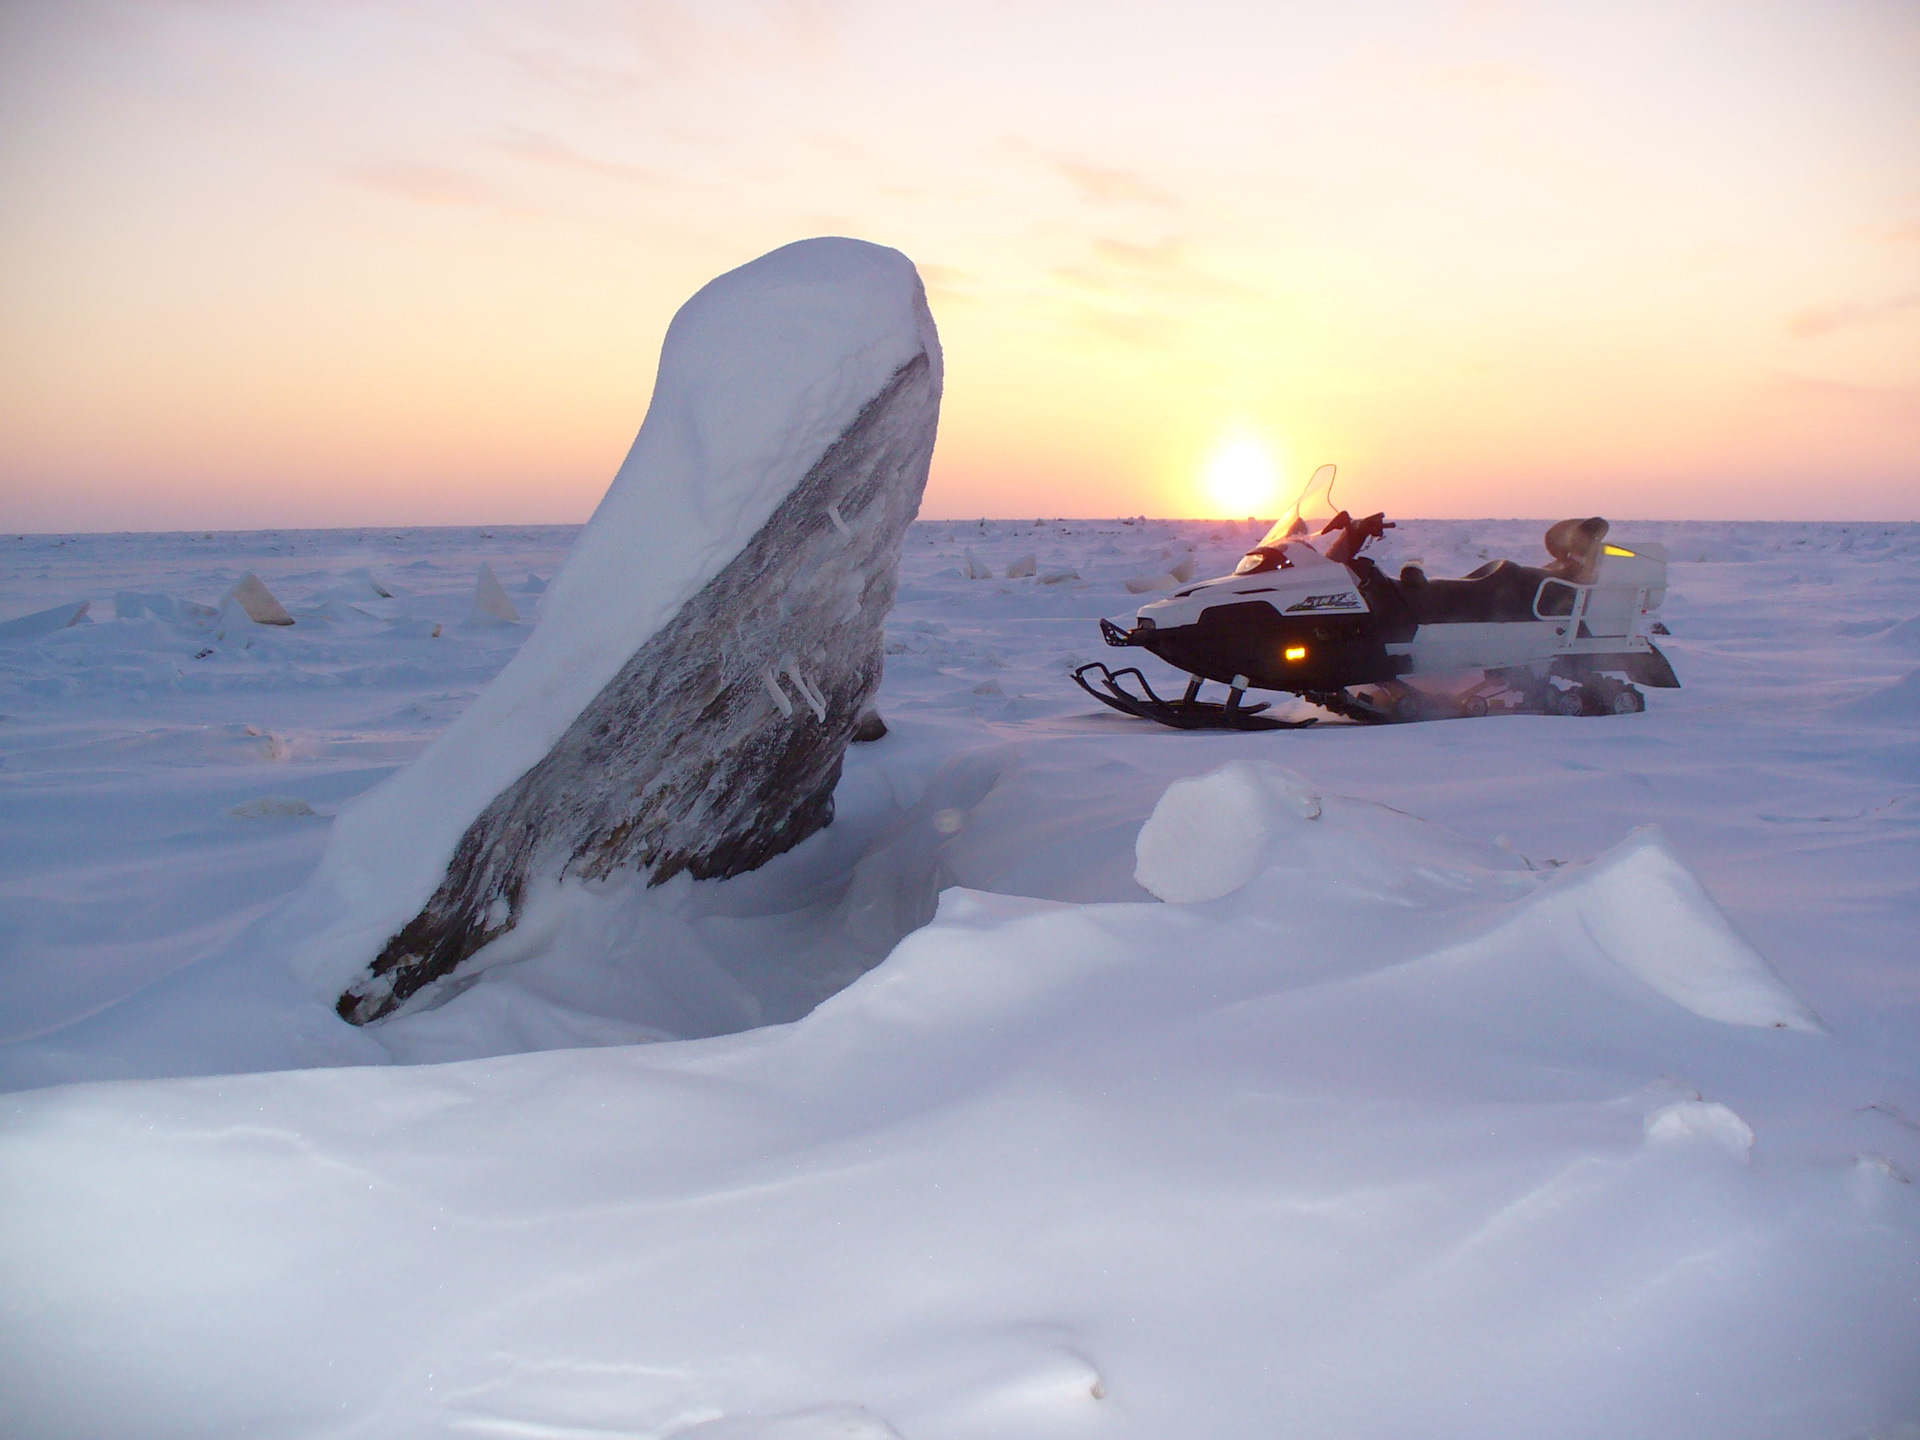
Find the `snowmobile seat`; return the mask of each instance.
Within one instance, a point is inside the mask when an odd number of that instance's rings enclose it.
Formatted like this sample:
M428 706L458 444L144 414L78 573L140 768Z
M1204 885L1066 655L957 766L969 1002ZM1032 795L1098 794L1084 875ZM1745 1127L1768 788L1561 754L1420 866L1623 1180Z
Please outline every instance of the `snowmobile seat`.
M1503 560L1482 566L1463 580L1430 580L1418 566L1402 567L1398 588L1417 624L1480 623L1534 619L1533 602L1542 581L1552 577L1544 570Z
M1541 582L1554 578L1572 585L1591 585L1595 581L1609 525L1603 517L1561 520L1548 529L1543 540L1551 558L1545 567L1524 566L1508 560L1486 563L1459 580L1430 580L1418 566L1403 566L1397 588L1414 618L1420 624L1526 621L1535 619L1534 600L1539 595L1542 616L1571 614L1575 593L1561 585L1540 594Z

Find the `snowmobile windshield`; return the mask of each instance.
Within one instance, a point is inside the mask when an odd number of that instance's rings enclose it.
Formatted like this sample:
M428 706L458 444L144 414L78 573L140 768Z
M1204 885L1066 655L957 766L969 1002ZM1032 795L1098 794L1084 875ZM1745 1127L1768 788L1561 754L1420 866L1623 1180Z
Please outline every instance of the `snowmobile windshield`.
M1280 548L1288 539L1317 533L1337 512L1330 499L1337 466L1328 464L1316 469L1291 506L1283 512L1266 535L1249 555L1249 559L1262 552L1271 551L1277 554Z

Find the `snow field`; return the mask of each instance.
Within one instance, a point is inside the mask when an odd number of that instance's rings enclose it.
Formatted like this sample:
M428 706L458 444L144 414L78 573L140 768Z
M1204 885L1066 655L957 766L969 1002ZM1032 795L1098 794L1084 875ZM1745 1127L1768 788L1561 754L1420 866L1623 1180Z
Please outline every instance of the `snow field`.
M1115 521L917 525L889 638L885 741L851 750L836 824L759 872L724 885L568 887L447 1003L354 1033L290 978L273 906L310 873L334 814L425 745L500 667L528 626L463 626L484 560L531 617L566 533L31 538L0 544L0 619L88 599L98 621L0 644L0 814L12 843L0 851L5 1076L17 1087L0 1142L0 1412L19 1435L628 1435L805 1440L820 1436L1912 1436L1920 1425L1920 968L1920 714L1911 705L1920 528L1616 524L1673 549L1670 653L1687 687L1626 718L1531 717L1246 735L1179 735L1096 711L1064 672L1101 652L1092 620L1137 606L1125 583L1194 550L1201 574L1227 569L1249 526ZM253 570L296 620L211 644L189 611L115 618L114 591L211 602ZM1537 552L1541 525L1415 522L1389 537L1439 574ZM364 575L393 594L321 600Z

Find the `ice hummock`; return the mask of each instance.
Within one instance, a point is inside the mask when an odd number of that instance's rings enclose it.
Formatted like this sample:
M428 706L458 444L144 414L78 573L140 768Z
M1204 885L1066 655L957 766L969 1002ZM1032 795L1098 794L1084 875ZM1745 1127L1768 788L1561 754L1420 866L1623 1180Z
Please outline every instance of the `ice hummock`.
M761 864L826 823L843 750L879 679L879 625L892 600L899 545L925 482L940 389L939 345L916 271L900 253L853 240L821 239L788 246L712 281L682 308L667 332L652 404L628 458L546 594L534 633L494 683L413 765L342 814L320 867L296 908L315 933L295 963L305 983L340 996L341 1013L359 1023L380 1016L514 927L538 887L573 872L597 880L626 869L723 877ZM502 620L514 608L488 567L475 594L478 611Z
M229 605L237 606L248 620L260 625L281 626L292 626L295 622L282 603L254 573L248 572L241 577L222 602L222 607Z
M477 576L473 600L474 621L519 625L522 617L489 563L482 562Z
M89 613L91 601L82 601L64 604L31 613L0 623L0 640L23 640L34 639L76 626L92 623Z

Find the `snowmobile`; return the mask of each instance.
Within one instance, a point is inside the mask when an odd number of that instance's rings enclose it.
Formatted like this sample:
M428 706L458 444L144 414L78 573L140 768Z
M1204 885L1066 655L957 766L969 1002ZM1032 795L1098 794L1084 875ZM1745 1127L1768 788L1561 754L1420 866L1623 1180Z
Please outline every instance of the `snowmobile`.
M1665 549L1656 543L1611 543L1607 520L1596 518L1559 521L1545 532L1549 563L1538 568L1501 559L1458 579L1431 579L1415 564L1391 577L1361 551L1393 526L1380 512L1357 519L1332 505L1333 465L1324 465L1233 573L1191 585L1139 608L1131 628L1100 621L1107 645L1143 648L1190 676L1184 695L1171 700L1156 693L1140 669L1091 662L1072 672L1081 688L1115 710L1181 729L1279 729L1316 723L1272 716L1267 702L1245 703L1249 689L1294 694L1337 716L1366 724L1506 713L1578 715L1628 714L1645 709L1642 686L1677 689L1679 680L1651 637L1670 633L1658 618L1668 579ZM1206 680L1228 686L1224 701L1200 698Z

